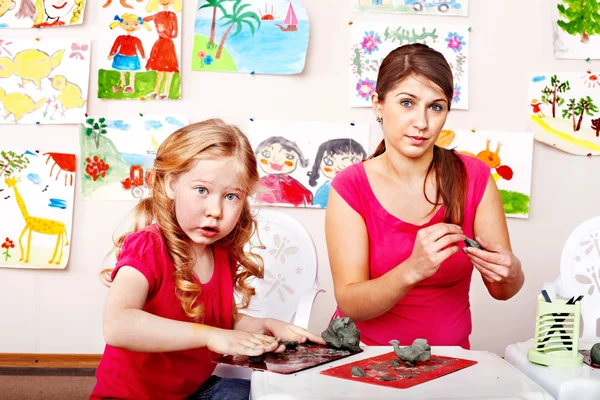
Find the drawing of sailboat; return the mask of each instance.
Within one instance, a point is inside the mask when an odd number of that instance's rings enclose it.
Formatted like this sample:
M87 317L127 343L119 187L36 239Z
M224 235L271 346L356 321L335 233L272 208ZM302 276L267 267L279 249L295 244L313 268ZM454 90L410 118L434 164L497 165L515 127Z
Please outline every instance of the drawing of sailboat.
M290 0L290 2L286 17L284 21L284 24L288 26L284 28L284 26L280 24L276 24L280 29L280 30L284 32L297 31L298 20L292 4L292 1Z

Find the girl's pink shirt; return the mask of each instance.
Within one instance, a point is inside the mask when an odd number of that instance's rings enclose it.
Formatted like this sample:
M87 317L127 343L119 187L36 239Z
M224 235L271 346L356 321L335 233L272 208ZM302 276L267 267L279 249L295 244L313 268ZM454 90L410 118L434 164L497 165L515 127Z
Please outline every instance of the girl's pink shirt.
M394 339L399 340L401 345L410 345L417 338L425 338L431 346L460 346L466 349L470 349L469 336L472 329L469 296L470 283L473 270L472 263L461 250L443 262L435 274L420 282L407 293L401 300L385 313L375 318L356 323L357 327L361 332L361 341L368 345L388 345L389 341ZM343 199L364 219L369 237L369 270L371 279L378 278L408 259L412 253L417 232L421 229L444 221L444 205L439 209L429 222L419 226L402 221L388 212L377 199L370 185L363 163L357 163L347 168L334 178L331 185ZM467 237L473 238L473 225L477 208L483 196L490 174L490 168L483 162L475 158L463 155L459 155L467 170L468 184L464 220L462 228ZM333 317L343 317L339 307Z

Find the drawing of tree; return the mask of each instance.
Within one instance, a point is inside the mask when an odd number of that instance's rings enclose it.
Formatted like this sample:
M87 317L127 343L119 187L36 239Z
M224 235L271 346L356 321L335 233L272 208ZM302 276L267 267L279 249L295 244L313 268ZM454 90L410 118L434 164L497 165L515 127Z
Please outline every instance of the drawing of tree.
M101 135L106 135L107 132L106 127L107 129L106 118L99 118L97 123L94 118L89 118L85 120L87 125L85 133L88 137L93 135L93 138L97 149L99 148Z
M211 28L211 32L208 44L208 48L214 48L215 44L216 23L217 9L219 9L224 15L227 14L226 10L222 4L223 2L228 1L234 1L232 0L206 0L206 4L199 7L198 10L211 7L213 8L213 12Z
M596 138L600 136L600 118L596 119L592 119L592 123L591 128L595 130L596 134Z
M573 130L575 133L577 124L576 123L576 117L580 115L581 114L581 110L578 104L574 98L571 98L567 104L567 108L562 110L562 117L565 119L572 118L573 128Z
M225 42L234 25L236 26L236 31L232 36L238 35L243 29L243 24L247 24L250 28L253 36L255 34L256 30L260 28L261 21L259 16L255 13L250 11L242 13L245 8L250 7L250 4L243 4L240 6L243 0L235 0L234 6L231 14L226 14L220 19L228 21L221 26L229 25L222 38L221 39L215 58L220 59ZM255 28L253 20L257 22L257 27Z
M437 29L433 29L432 31L427 31L426 28L422 28L422 33L417 33L414 28L410 31L401 27L397 27L395 30L391 30L387 26L384 32L384 40L387 41L391 39L392 43L397 42L399 47L400 46L406 43L420 43L424 42L426 38L430 38L435 41L440 37L436 34Z
M546 86L542 91L542 103L547 104L552 104L552 117L556 119L556 106L563 106L564 100L560 95L560 93L564 93L570 89L570 85L568 81L562 82L558 79L557 75L553 75L551 78L550 87Z
M581 98L578 103L577 106L580 112L579 119L575 131L580 131L584 114L593 117L598 110L597 106L593 102L589 95L585 98Z
M30 162L23 152L23 154L18 154L13 151L0 151L0 177L9 178L14 172L19 172L24 169L28 166Z
M566 19L557 21L558 26L571 35L581 34L581 43L588 43L590 35L600 34L600 3L596 0L562 0L563 4L558 4L557 6L560 16Z

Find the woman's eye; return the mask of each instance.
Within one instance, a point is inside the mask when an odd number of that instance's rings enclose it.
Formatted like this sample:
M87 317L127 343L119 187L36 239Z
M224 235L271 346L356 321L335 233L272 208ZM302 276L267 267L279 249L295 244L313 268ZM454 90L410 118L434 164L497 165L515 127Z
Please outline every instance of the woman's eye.
M412 106L412 102L409 100L402 100L401 103L402 106L406 107L410 107Z
M327 158L325 159L324 160L324 164L328 166L332 166L333 165L333 161L331 159Z
M432 110L437 111L443 111L443 107L441 105L437 104L433 104L431 107Z
M266 158L269 158L270 156L270 152L266 150L262 152L262 156Z
M203 195L208 194L208 190L204 187L198 187L197 190L199 194Z
M286 153L286 158L289 160L294 160L295 158L294 154L292 153Z
M239 199L239 198L240 197L235 194L227 194L226 197L227 200L233 201Z

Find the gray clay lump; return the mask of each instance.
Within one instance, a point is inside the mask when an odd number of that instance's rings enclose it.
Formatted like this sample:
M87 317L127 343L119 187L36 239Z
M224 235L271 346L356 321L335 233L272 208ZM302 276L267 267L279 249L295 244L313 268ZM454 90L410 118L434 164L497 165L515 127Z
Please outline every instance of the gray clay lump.
M399 347L399 341L393 340L389 342L393 346L395 354L397 355L399 359L403 361L406 365L411 367L415 366L417 362L422 361L426 361L430 359L431 353L431 348L428 344L426 339L416 339L410 347Z
M354 352L360 352L360 332L356 327L355 323L348 317L343 318L339 318L333 319L326 330L322 332L321 336L326 343L331 347L339 349L347 349Z

